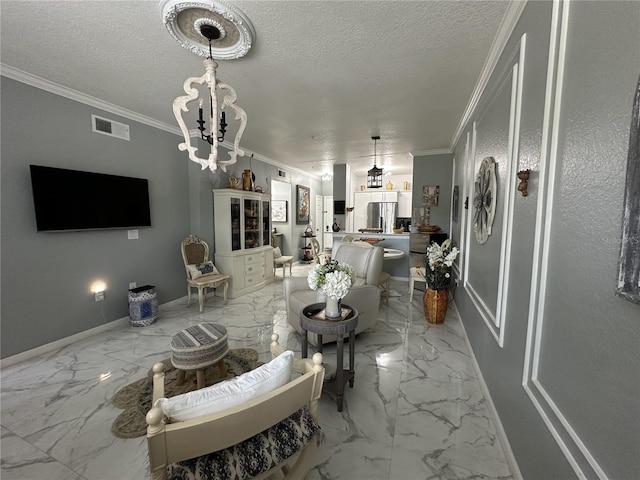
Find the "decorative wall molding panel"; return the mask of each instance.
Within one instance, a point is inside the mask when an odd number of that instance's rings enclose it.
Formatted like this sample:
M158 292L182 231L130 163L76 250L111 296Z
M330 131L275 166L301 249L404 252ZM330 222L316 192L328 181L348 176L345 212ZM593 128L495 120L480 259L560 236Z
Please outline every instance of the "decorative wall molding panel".
M545 302L547 291L546 281L548 273L550 240L558 157L558 134L560 127L565 58L569 18L570 0L554 0L549 51L541 151L536 222L527 340L523 379L523 387L579 479L599 479L604 480L608 478L567 418L544 386L544 379L539 378L539 370L543 337Z
M508 293L513 221L513 208L515 193L515 177L512 173L517 171L519 148L519 137L523 87L524 63L526 47L526 35L523 35L506 63L502 72L497 76L495 89L487 94L488 98L473 125L471 155L466 176L465 195L469 195L469 206L465 216L466 226L466 248L464 284L478 312L500 346L504 346L504 331ZM479 273L474 274L471 258L478 259L483 256L483 249L490 253L489 246L480 246L470 238L473 229L477 241L479 234L483 243L487 242L490 230L476 227L476 209L473 205L474 187L476 156L483 157L478 167L490 165L500 170L498 186L492 184L494 208L488 215L487 220L493 223L492 214L496 214L496 232L500 234L500 251L495 263L499 263L498 277L489 279ZM507 132L504 151L495 152L496 157L503 159L504 165L495 165L492 160L488 162L488 152L481 149L485 140L490 144L496 144L493 131L486 132L484 128L486 122L490 129L492 124L503 120L507 127L499 133ZM487 287L488 282L494 290L489 291ZM497 237L490 242L495 245ZM492 291L497 292L494 298Z

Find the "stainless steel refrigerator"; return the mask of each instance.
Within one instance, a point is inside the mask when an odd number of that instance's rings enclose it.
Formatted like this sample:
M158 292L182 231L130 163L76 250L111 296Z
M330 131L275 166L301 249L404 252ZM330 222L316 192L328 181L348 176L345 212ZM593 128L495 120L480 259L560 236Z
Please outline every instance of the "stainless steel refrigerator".
M381 229L381 233L388 233L392 234L396 224L398 207L398 202L370 202L367 207L367 228Z

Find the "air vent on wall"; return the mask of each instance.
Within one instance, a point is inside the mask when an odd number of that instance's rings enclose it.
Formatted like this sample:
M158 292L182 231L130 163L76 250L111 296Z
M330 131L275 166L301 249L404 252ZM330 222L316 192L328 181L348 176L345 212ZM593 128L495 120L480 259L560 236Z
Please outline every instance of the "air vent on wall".
M92 131L98 133L129 141L130 140L129 125L117 122L91 114L92 124Z

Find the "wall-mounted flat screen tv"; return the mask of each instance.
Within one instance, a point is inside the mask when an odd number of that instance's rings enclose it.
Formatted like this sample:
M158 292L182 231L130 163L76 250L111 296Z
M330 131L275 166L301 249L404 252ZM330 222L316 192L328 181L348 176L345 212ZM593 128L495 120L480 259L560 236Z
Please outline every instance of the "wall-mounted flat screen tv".
M59 231L105 229L151 226L148 185L148 180L144 179L34 165L30 165L31 178L37 226L37 231Z

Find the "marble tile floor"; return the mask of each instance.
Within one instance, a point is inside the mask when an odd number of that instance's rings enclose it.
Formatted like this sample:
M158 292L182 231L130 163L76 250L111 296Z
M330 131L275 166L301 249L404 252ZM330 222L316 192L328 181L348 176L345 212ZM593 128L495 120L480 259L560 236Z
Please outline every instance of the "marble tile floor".
M326 438L307 480L332 480L513 479L474 369L455 304L451 305L443 326L428 325L423 318L420 294L409 304L407 283L392 281L392 288L401 294L382 304L376 327L356 337L356 376L354 389L346 388L343 412L339 413L330 394L322 395L319 414ZM156 325L136 329L123 322L122 326L1 370L1 454L1 480L105 480L149 478L145 437L122 440L111 435L110 426L121 411L109 402L121 387L143 377L154 362L170 356L169 344L174 332L201 321L220 323L228 328L230 348L255 348L263 361L269 361L269 334L275 330L290 349L300 353L299 336L287 326L281 276L279 271L274 283L260 291L232 300L225 306L221 298L209 298L203 315L198 312L197 303L186 309L186 297L162 306ZM335 361L335 347L325 346L325 362ZM294 264L294 275L304 275L309 266Z

